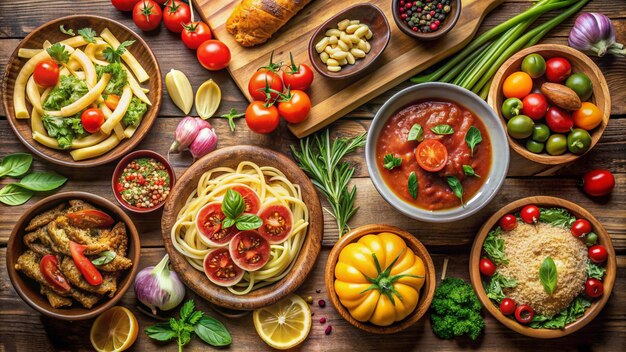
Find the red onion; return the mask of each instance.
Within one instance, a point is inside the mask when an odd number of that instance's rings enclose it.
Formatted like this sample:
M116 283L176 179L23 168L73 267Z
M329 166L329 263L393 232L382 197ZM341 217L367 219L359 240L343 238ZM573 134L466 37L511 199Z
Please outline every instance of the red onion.
M137 299L151 309L152 313L156 315L156 308L166 311L174 308L184 300L185 292L185 287L175 272L169 270L169 256L165 255L163 259L155 266L150 266L143 269L137 274L134 283L134 287Z
M608 53L613 55L622 57L626 55L626 51L623 44L616 42L615 31L611 20L603 14L599 13L582 13L576 20L569 35L568 42L570 47L601 57Z
M194 140L198 134L201 129L207 127L204 123L208 124L207 122L199 118L195 118L190 116L187 116L180 121L176 129L175 134L175 140L172 144L170 148L170 153L178 153L187 149L187 148Z
M211 152L216 149L217 143L217 136L213 128L202 128L195 139L189 147L189 149L194 159L198 159L203 156Z

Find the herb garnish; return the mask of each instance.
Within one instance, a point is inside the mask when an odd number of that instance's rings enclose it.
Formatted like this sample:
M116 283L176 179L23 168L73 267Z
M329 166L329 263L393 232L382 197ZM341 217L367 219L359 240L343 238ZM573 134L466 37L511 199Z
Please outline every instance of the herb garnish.
M231 110L226 114L221 115L220 117L228 119L228 122L231 132L235 132L235 124L234 119L240 118L245 116L245 113L238 113L236 109L235 108L231 108Z
M474 150L475 146L482 142L482 136L480 130L474 126L471 126L466 134L465 139L465 140L469 147L471 151L471 156L473 157Z
M545 292L549 294L553 293L556 287L557 281L557 269L555 264L552 258L549 256L544 259L541 265L539 271L539 276L540 280Z
M591 301L588 300L581 295L580 295L570 304L571 305L552 317L548 317L540 314L535 315L533 319L529 324L530 328L563 329L568 324L580 318L584 313L585 309L591 306Z
M384 168L391 170L398 166L400 166L402 162L402 158L397 157L393 154L386 154L384 157Z
M594 278L600 280L602 280L603 276L605 275L606 269L603 267L588 261L586 269L587 277L590 278Z
M508 260L505 255L504 250L504 240L500 236L502 231L500 227L496 227L495 229L489 232L483 244L483 248L490 259L497 265L504 264L508 264Z
M553 225L551 226L566 227L570 227L576 219L575 217L570 214L567 210L560 208L549 208L545 209L541 208L539 220L546 223Z
M51 56L50 57L59 63L67 63L69 60L70 54L65 50L65 46L59 43L56 43L46 49L47 53Z
M93 264L99 266L107 264L113 260L117 255L116 251L108 250L103 252L101 252L99 257L91 261Z
M131 45L136 41L132 40L122 42L116 50L109 46L102 51L102 53L106 60L110 63L120 62L120 57L126 52L126 48Z
M245 206L245 202L241 194L229 188L226 193L222 202L222 210L226 217L222 222L222 228L228 228L234 225L239 231L258 229L262 224L262 220L257 215L251 214L244 214Z
M463 200L463 188L460 182L457 177L453 176L448 176L447 178L447 182L449 186L452 190L455 195L460 199L463 206L464 207L465 206Z
M470 176L472 176L480 178L481 176L475 173L474 169L469 165L463 165L462 167L465 175Z
M64 25L60 25L59 30L63 33L67 35L74 36L75 36L73 29L65 29Z
M91 28L87 27L88 28L83 28L78 30L77 33L85 39L88 43L93 43L95 45L96 41L94 37L96 36L96 32Z
M454 132L454 130L450 125L446 124L440 124L436 126L432 128L431 127L431 131L436 134L442 135L446 135L453 134Z
M418 181L415 173L414 171L409 175L408 182L408 190L412 198L415 199L417 198L418 186Z
M409 132L407 140L410 141L416 141L420 142L424 140L423 133L423 129L421 125L419 124L414 124L411 128Z
M507 278L498 272L496 272L491 278L488 284L484 286L488 297L498 302L500 302L506 297L503 292L503 288L512 288L517 285L517 281L511 278Z

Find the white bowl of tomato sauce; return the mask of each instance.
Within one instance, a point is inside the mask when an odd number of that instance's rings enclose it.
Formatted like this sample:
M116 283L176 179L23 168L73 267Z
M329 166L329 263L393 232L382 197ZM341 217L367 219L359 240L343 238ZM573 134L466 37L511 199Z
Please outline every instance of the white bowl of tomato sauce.
M366 159L371 180L383 198L401 213L418 220L430 222L451 222L465 218L477 212L492 200L499 190L507 174L509 162L509 148L505 131L497 115L485 101L466 89L448 83L425 83L409 87L392 96L377 113L369 130L366 148Z

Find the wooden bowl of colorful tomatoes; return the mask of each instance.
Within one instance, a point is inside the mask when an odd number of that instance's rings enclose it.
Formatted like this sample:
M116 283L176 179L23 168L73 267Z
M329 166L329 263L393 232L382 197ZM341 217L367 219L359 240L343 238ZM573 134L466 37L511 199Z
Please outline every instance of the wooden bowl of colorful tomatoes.
M495 76L489 91L488 103L500 115L502 122L507 129L509 142L513 150L524 157L537 163L553 165L571 162L591 150L601 137L607 125L610 116L611 100L607 83L602 73L592 60L583 53L564 45L544 44L527 48L519 52L504 63Z

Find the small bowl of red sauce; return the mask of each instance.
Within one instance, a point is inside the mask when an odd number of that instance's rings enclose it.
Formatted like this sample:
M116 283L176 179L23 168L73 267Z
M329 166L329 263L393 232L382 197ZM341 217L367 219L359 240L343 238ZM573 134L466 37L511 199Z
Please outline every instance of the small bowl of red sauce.
M509 149L506 134L497 115L480 97L465 89L446 83L425 83L406 88L389 99L376 114L368 134L366 149L367 166L373 183L383 198L400 212L415 219L430 222L450 222L465 218L477 212L494 198L505 179L509 162Z
M173 187L175 182L175 174L171 166L164 157L157 153L149 150L139 150L129 154L119 161L114 171L112 179L112 188L116 199L122 207L130 211L138 213L146 213L154 211L163 206Z

